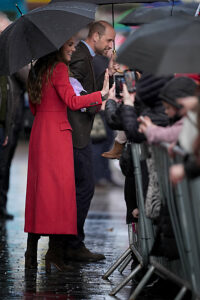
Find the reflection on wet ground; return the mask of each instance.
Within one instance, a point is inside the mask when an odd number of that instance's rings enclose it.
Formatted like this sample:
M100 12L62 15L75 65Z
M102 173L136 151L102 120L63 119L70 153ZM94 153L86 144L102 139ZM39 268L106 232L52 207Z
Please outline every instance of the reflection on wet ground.
M24 254L26 246L26 235L23 231L24 221L24 207L26 183L28 147L27 143L20 143L11 170L11 179L8 208L9 212L15 215L14 221L0 222L0 299L10 300L13 299L68 299L73 300L82 299L93 300L128 299L131 292L131 282L117 294L117 297L112 297L108 295L112 288L124 278L130 271L130 265L125 271L123 276L117 270L110 276L109 280L103 280L101 277L115 259L126 249L128 244L127 231L127 227L125 223L125 204L123 200L123 187L97 189L86 225L86 245L91 250L105 254L106 260L91 264L74 263L74 272L63 273L53 269L52 274L45 274L44 257L47 250L48 237L43 237L39 240L38 259L39 266L37 271L24 272ZM151 295L148 289L138 298L143 299L169 300L174 298L161 296L162 292L156 296Z

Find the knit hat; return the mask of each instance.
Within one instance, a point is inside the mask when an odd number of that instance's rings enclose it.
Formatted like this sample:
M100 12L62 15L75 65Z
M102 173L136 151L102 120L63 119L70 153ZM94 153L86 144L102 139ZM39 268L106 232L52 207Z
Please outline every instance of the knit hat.
M194 96L197 88L197 85L193 79L186 77L180 77L172 79L161 89L159 96L162 100L170 104L179 109L181 108L181 105L176 102L176 99L179 98L191 96Z
M141 78L137 83L136 88L136 93L138 97L144 104L148 106L153 107L158 104L156 103L161 101L161 99L159 97L160 91L164 86L167 82L173 78L173 76L166 76L158 77L151 74L144 73Z

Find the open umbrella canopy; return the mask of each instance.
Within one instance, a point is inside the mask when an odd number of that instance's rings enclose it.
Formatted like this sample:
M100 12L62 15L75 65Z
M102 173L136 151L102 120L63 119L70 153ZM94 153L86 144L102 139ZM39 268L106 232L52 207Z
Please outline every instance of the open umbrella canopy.
M123 18L120 22L122 24L129 26L136 26L149 23L166 18L170 16L176 17L183 16L188 16L186 15L194 16L198 7L198 3L191 3L187 4L181 4L173 6L172 5L157 7L141 7L131 12Z
M200 73L200 61L199 57L200 49L200 41L199 37L200 27L200 18L196 17L172 18L170 17L163 20L160 20L153 23L144 25L131 34L120 48L118 52L118 61L128 66L133 69L150 72L158 75L162 75L172 73Z
M65 3L60 2L49 4L40 8L33 10L22 16L5 29L0 36L0 74L2 75L12 74L35 59L57 50L72 36L95 19L96 5L92 4L88 4L86 5L72 1Z
M100 5L112 4L116 4L133 3L143 3L160 2L169 2L169 0L123 0L125 1L121 0L79 0L79 2L92 3ZM60 2L67 2L70 0L51 0L51 3Z

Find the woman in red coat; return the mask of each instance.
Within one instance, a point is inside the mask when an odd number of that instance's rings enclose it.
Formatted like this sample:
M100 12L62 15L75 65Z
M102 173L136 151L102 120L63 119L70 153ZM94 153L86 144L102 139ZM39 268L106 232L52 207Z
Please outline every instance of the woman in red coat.
M76 235L77 231L75 185L73 151L71 131L71 127L67 117L67 106L72 110L78 110L82 108L101 105L103 96L108 93L108 73L105 77L104 87L101 92L96 92L83 96L76 96L69 80L68 64L71 58L72 52L75 51L74 43L73 38L66 42L60 50L39 59L29 75L28 84L28 89L30 100L30 108L35 117L31 133L29 148L28 171L25 216L25 232L28 232L27 249L25 256L25 268L33 268L37 267L37 241L41 235L49 235L49 248L45 257L47 269L51 268L51 263L59 269L66 269L62 255L62 242L64 235Z

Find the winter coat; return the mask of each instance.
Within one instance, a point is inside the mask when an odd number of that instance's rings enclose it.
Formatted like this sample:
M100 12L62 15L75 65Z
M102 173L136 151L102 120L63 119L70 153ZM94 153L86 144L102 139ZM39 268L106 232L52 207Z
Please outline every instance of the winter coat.
M188 115L184 117L183 124L178 140L179 141L179 145L188 153L193 153L193 146L194 142L198 135L197 120L197 113L192 111L188 111L187 114Z
M164 112L164 108L161 103L154 107L150 108L141 104L137 105L137 102L134 107L127 105L123 105L121 108L121 119L123 126L123 128L125 132L128 139L129 140L135 143L141 143L146 140L146 138L143 133L138 132L139 126L137 119L140 115L145 116L149 116L154 124L161 126L167 126L168 124L168 118L166 114Z
M20 126L22 124L23 118L23 110L24 106L23 95L25 91L26 87L26 83L28 75L28 67L26 66L20 70L12 75L6 77L7 85L7 103L6 107L5 130L5 136L8 136L9 140L9 144L11 140L13 135L13 131L17 131L17 130ZM0 90L0 107L1 105L1 99L2 95Z
M196 159L196 157L192 154L188 155L187 155L184 160L184 166L185 172L188 178L191 179L195 179L195 178L200 176L200 167L197 162Z
M149 149L150 157L146 159L146 161L148 169L149 179L149 183L146 197L145 202L145 212L146 216L152 219L156 219L159 216L160 212L161 204L160 189L159 185L158 176L156 168L155 161L154 157L153 157L151 148Z
M178 137L182 128L183 124L183 118L182 118L171 126L163 127L154 125L148 126L145 134L148 142L148 143L152 144L153 143L166 142L170 143L175 142L178 140Z
M91 93L97 91L98 89L96 81L95 76L93 65L93 58L90 53L88 48L83 42L79 42L74 53L73 53L70 64L70 70L75 78L80 82L84 89L87 93ZM86 112L83 112L79 110L75 111L68 110L68 117L73 130L72 134L73 142L73 146L76 148L81 149L87 146L90 142L90 135L92 128L95 114L100 110L98 106L88 108Z
M120 117L121 112L120 112L122 104L117 103L115 100L109 99L108 99L106 103L105 110L105 118L107 123L111 129L116 130L123 130L123 126L121 120L121 115Z
M157 256L163 256L169 259L170 260L174 260L179 259L179 255L177 246L176 241L173 230L171 220L168 209L166 205L161 207L160 215L156 222L157 227L157 231L153 247L152 248L150 255Z
M102 103L100 91L92 94L83 96L76 96L72 87L69 82L68 69L64 63L58 63L54 69L51 80L48 84L44 84L42 90L41 104L30 104L32 112L35 116L31 134L29 148L28 171L26 200L25 219L25 232L29 232L43 234L77 234L77 215L76 208L75 187L74 168L72 138L72 130L67 117L66 110L68 106L72 110L77 110L83 107L91 107Z

